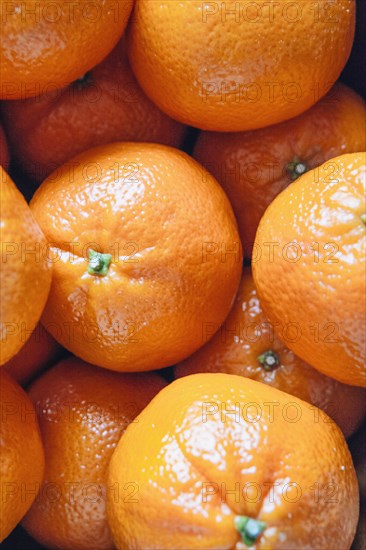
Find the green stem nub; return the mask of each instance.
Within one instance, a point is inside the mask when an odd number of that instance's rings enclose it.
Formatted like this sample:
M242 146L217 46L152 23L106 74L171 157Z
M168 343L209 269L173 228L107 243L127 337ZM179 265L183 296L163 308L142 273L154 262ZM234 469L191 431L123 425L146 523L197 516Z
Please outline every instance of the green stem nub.
M261 366L267 371L272 371L278 367L280 366L280 361L278 356L274 351L270 350L268 350L263 353L257 357L257 359Z
M360 216L362 221L363 221L363 222L366 226L366 213L365 213Z
M103 254L95 251L89 248L89 256L88 273L90 274L104 276L108 273L108 270L111 262L112 256L111 254Z
M288 164L286 168L289 175L292 181L296 180L298 178L306 172L309 170L308 166L297 157L293 157L295 158Z
M237 530L240 534L244 543L245 544L250 547L254 545L260 536L266 528L266 523L261 521L250 518L246 516L237 516L235 519L235 525Z

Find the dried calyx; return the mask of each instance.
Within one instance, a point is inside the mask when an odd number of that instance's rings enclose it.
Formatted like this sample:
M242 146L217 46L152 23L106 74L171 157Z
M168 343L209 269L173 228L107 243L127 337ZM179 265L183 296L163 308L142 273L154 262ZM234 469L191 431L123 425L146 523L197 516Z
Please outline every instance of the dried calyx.
M296 180L298 178L306 172L309 170L308 166L302 161L297 157L293 157L295 158L287 165L286 169L292 181Z
M280 360L278 356L275 352L271 350L268 350L263 353L257 357L257 359L260 365L267 371L271 371L275 369L280 366Z

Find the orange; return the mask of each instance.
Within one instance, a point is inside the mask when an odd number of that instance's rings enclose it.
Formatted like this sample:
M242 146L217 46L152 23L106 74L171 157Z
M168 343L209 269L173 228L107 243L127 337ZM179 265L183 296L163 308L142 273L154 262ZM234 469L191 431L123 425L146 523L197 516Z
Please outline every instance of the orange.
M366 150L366 109L364 100L347 87L339 83L321 100L310 109L294 119L269 127L248 132L230 133L203 132L199 135L193 156L215 176L226 192L232 204L238 223L245 256L251 257L255 234L260 220L266 208L278 194L301 174L322 164L327 160L341 154L357 152Z
M110 457L122 433L136 416L166 384L157 374L124 374L109 372L87 364L73 357L61 362L38 379L30 388L30 396L37 410L46 458L45 476L39 495L23 521L24 527L35 539L48 548L58 548L74 550L101 550L114 548L106 519L105 508L106 495L110 490L115 497L128 500L136 489L132 479L130 486L106 486L106 471Z
M9 361L3 366L10 376L23 386L27 385L31 380L43 370L52 364L55 364L56 360L62 353L62 348L56 341L44 328L39 322L30 336L18 353ZM27 333L23 332L23 339L27 338Z
M312 404L326 412L340 427L347 438L361 425L366 411L365 389L342 384L333 379L318 372L299 358L282 343L274 328L264 315L249 269L245 269L234 305L228 317L213 338L195 353L175 367L175 377L179 377L197 373L212 372L220 372L244 376L272 386ZM209 337L215 327L207 326L206 333Z
M48 259L47 243L25 200L5 171L0 166L1 204L1 274L0 297L0 310L1 314L0 329L1 351L0 364L5 363L17 353L24 343L24 332L27 339L38 322L47 299L51 281L51 265Z
M1 166L6 170L8 169L9 161L9 154L7 142L4 131L1 124L0 125L0 166Z
M10 101L3 104L3 116L14 157L27 174L38 181L43 181L56 167L60 166L77 154L92 147L116 141L144 141L180 146L186 128L165 115L146 97L137 83L128 63L125 48L125 41L121 40L114 50L102 63L62 90L52 91L39 97L21 101Z
M347 384L364 386L366 381L365 363L366 355L365 343L366 325L365 307L366 295L366 238L366 210L365 197L366 175L366 153L354 153L333 158L318 168L306 173L274 199L261 220L254 244L261 253L253 265L253 276L264 311L274 326L287 328L281 332L284 341L291 350L321 372Z
M265 0L249 1L203 2L199 0L138 0L129 30L129 57L137 79L148 96L166 113L177 120L204 130L223 131L244 131L268 126L297 116L310 107L328 91L337 79L349 56L354 38L355 16L355 1L341 0L331 3L325 0L314 3L307 0L269 2Z
M107 513L116 548L183 549L267 549L313 549L349 548L356 530L359 502L357 481L351 457L341 431L323 412L300 400L283 392L252 380L234 375L205 373L185 377L174 382L161 391L137 418L138 422L127 428L111 458L108 475L108 483L122 485L133 478L139 488L136 503L127 503L108 494Z
M0 433L0 498L0 543L9 535L30 507L36 496L41 484L44 470L44 454L38 425L34 408L29 398L22 388L5 373L3 369L0 369L0 400L1 410Z
M81 0L77 2L66 2L62 0L54 0L48 3L35 0L24 0L19 3L0 0L1 16L0 78L1 84L0 99L18 99L36 96L53 89L61 88L81 76L101 61L113 48L125 29L133 4L133 0L103 0L96 2Z
M31 201L31 208L52 247L54 260L54 274L50 294L42 319L44 326L62 345L81 358L99 366L121 371L139 371L156 369L171 365L193 353L202 343L201 331L204 322L211 322L218 326L223 322L231 307L240 281L242 258L236 222L228 199L215 179L207 173L203 181L202 167L186 154L173 148L155 144L116 143L91 150L73 159L72 166L66 164L42 184Z

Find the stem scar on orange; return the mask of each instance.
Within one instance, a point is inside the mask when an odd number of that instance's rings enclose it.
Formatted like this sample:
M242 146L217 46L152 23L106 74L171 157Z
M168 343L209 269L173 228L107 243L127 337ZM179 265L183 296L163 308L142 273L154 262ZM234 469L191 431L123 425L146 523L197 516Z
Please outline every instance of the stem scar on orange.
M231 308L240 280L242 265L242 251L235 218L230 204L221 187L208 172L202 178L202 167L185 153L163 145L140 143L115 143L85 152L57 170L56 177L50 176L38 189L31 202L32 211L50 243L57 259L54 263L54 275L49 298L42 317L43 324L60 343L76 355L93 364L119 371L143 371L169 366L193 353L202 343L201 335L205 322L219 327Z
M350 453L341 431L323 412L293 396L255 381L234 375L205 373L188 376L175 381L160 392L125 431L113 454L109 465L108 482L122 485L132 478L139 486L138 502L130 503L107 496L107 515L116 547L120 550L127 548L172 549L211 549L224 548L236 550L251 547L262 550L349 548L355 534L359 512L358 484ZM329 486L336 489L336 498L330 499L322 491Z
M2 39L0 49L1 84L0 99L21 99L38 96L52 89L59 89L76 80L104 59L117 43L127 24L133 5L133 0L103 0L103 2L91 2L87 0L78 0L78 2L66 2L62 0L54 0L49 4L32 0L24 0L19 3L1 1L0 5L2 13L0 30Z
M285 323L271 324L263 311L250 270L245 268L236 298L230 313L216 334L202 347L195 353L174 367L175 378L197 373L214 372L240 375L268 385L295 396L321 409L337 423L347 438L360 427L366 411L366 389L341 383L319 372L294 354L280 339L288 332Z
M187 128L166 115L146 96L138 84L128 62L124 36L111 53L100 63L77 80L60 90L51 89L48 93L24 100L11 100L2 102L0 106L3 122L8 138L13 158L29 178L40 183L57 168L78 154L93 147L118 141L149 142L181 147Z
M361 386L366 386L366 318L365 314L366 292L366 227L364 222L366 209L366 154L362 152L338 156L302 176L275 198L266 211L260 223L254 243L262 253L253 264L253 275L264 312L272 323L294 327L296 332L284 331L283 340L292 351L322 373L346 384Z
M255 259L260 250L252 250L256 232L261 218L269 205L279 193L306 172L319 166L327 160L342 154L358 152L366 150L366 106L364 100L352 90L338 82L319 102L299 116L287 121L260 129L246 132L221 133L217 132L201 132L195 145L194 156L200 163L214 175L227 194L232 205L237 219L245 257Z

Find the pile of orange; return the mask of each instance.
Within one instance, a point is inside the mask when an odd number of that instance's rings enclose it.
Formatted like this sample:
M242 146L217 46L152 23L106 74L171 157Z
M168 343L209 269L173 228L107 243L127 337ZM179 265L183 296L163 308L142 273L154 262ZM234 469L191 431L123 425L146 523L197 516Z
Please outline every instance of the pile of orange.
M58 550L293 549L360 549L359 492L364 507L363 450L360 444L366 415L366 105L363 98L339 80L355 40L356 5L355 0L278 2L202 2L198 0L107 0L70 2L0 1L1 20L0 73L1 282L0 323L0 540L6 548L35 546ZM356 438L349 451L348 439L360 429Z

